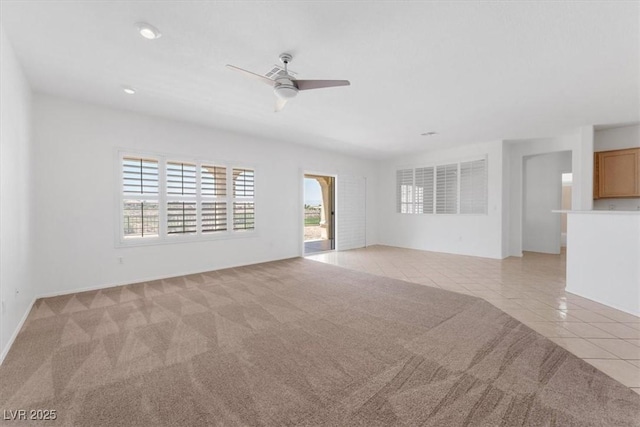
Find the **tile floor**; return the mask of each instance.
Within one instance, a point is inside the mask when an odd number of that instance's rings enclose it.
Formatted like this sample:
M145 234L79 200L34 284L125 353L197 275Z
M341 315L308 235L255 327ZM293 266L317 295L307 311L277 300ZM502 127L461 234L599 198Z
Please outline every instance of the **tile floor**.
M566 255L552 255L526 252L522 258L511 257L504 260L498 260L381 246L372 246L365 249L309 255L308 259L334 264L344 267L481 297L569 351L640 394L640 318L564 291Z
M304 241L304 249L305 255L307 255L332 250L331 245L331 240L325 239L326 240L319 239L321 240Z

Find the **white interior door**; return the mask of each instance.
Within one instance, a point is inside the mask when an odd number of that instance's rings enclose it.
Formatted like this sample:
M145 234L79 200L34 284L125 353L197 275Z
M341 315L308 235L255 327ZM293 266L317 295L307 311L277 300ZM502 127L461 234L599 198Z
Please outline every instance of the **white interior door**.
M366 178L362 177L346 175L340 175L338 178L337 230L337 250L345 250L364 247L366 246Z

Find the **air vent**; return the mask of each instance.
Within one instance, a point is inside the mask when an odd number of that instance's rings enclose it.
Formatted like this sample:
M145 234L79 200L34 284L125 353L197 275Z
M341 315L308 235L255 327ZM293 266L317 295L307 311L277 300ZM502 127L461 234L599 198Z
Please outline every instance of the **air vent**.
M284 68L274 65L274 66L271 70L266 73L265 72L265 76L269 78L274 80L280 76L285 76L285 73ZM298 74L297 73L289 69L288 71L290 76L295 76Z

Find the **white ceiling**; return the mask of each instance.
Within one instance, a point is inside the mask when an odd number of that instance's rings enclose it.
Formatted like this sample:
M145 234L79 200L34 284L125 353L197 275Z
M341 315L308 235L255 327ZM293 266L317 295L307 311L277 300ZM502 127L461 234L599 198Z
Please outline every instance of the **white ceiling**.
M338 150L370 158L380 158L412 151L494 140L556 135L583 125L634 122L640 120L640 47L639 2L550 2L331 2L29 1L1 1L1 22L35 90L255 135ZM295 55L291 68L303 79L350 79L351 87L302 92L280 113L273 113L274 97L270 88L224 68L227 63L265 74L284 50ZM163 37L151 42L140 37L133 25L142 20L159 27ZM132 85L139 90L135 96L124 95L121 85ZM420 137L426 131L440 132L436 137Z

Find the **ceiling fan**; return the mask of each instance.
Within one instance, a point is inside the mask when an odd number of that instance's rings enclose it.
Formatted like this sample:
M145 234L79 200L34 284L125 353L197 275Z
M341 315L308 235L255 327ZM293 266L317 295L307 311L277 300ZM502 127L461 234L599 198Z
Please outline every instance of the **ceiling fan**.
M281 111L288 100L295 97L299 91L350 85L349 80L299 80L294 78L288 71L288 65L292 59L292 54L284 53L279 56L280 60L284 65L284 73L276 74L274 79L248 71L232 65L227 64L226 66L231 69L242 73L246 76L256 79L273 87L274 92L277 98L275 108L276 112Z

